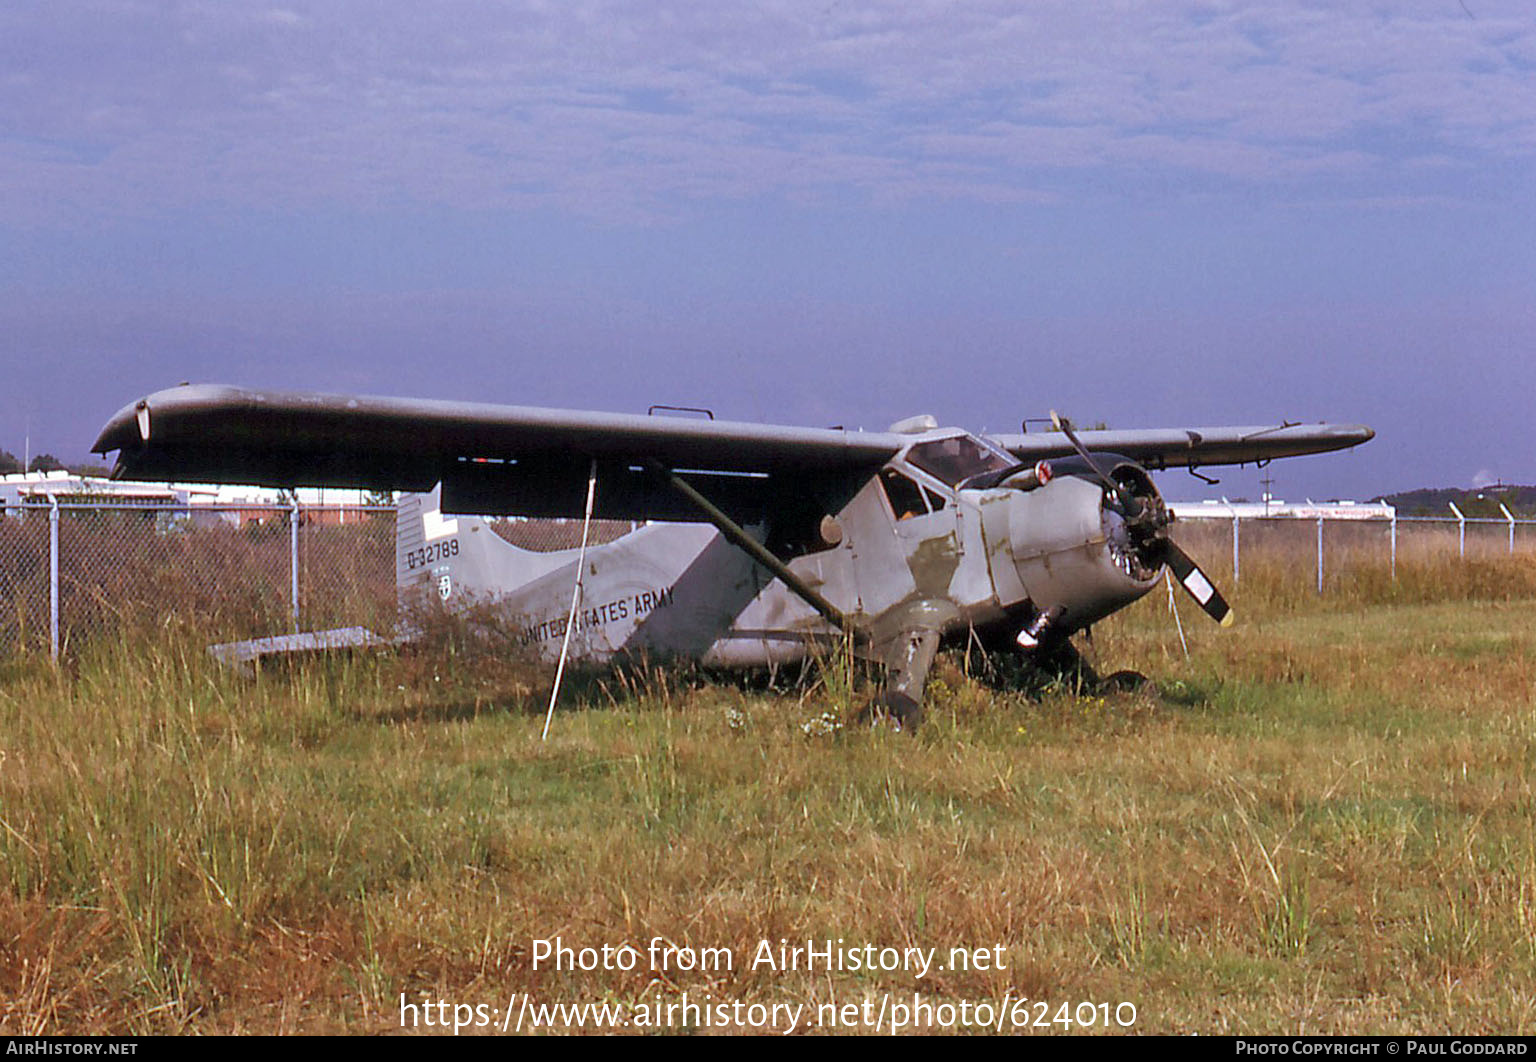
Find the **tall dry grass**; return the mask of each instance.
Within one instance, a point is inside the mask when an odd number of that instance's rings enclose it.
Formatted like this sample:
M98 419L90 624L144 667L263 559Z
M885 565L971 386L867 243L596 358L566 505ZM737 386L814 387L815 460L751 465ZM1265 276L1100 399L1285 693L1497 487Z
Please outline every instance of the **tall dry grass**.
M174 629L85 646L64 670L27 656L10 660L0 675L0 1025L5 1032L389 1031L399 1027L399 995L500 1007L518 991L549 1002L673 1000L854 1001L916 990L940 1000L1134 1001L1141 1032L1531 1032L1536 1022L1536 792L1534 616L1524 566L1489 560L1489 576L1399 569L1402 590L1363 582L1316 595L1278 559L1272 584L1257 563L1232 591L1240 626L1222 632L1180 601L1191 654L1185 658L1161 591L1095 631L1087 652L1101 670L1135 666L1157 680L1159 692L1085 697L1062 685L1028 696L972 678L962 655L943 658L930 687L928 721L916 736L854 725L860 679L835 657L805 684L772 691L656 668L588 678L557 713L550 741L539 741L547 677L450 639L431 653L312 661L242 681L212 667L198 638ZM757 942L782 938L896 946L1003 948L1007 968L934 974L782 972L746 968ZM570 944L728 948L731 970L534 971L532 941L560 936Z
M1469 531L1463 556L1456 527L1437 524L1400 524L1394 565L1389 525L1377 522L1327 522L1323 531L1322 590L1318 590L1318 552L1316 522L1288 520L1243 520L1239 534L1239 569L1234 579L1232 532L1230 522L1184 520L1175 525L1175 537L1219 584L1248 608L1329 609L1362 605L1474 600L1515 600L1536 597L1536 554L1523 547L1511 553L1503 529L1479 526Z

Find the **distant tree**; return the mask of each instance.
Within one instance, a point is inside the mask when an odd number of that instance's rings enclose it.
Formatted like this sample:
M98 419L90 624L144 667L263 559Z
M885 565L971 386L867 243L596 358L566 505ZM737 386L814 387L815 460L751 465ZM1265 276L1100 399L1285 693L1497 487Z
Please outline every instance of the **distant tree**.
M0 450L0 475L22 472L22 462L13 454L5 450Z
M47 472L65 470L65 465L51 454L42 454L33 459L28 469L29 472Z
M1503 494L1490 490L1475 490L1466 492L1458 505L1466 516L1478 518L1502 518L1503 510L1499 507Z
M1448 519L1452 517L1449 506L1452 502L1468 517L1504 520L1503 510L1498 505L1502 501L1516 517L1526 517L1536 512L1536 488L1528 486L1508 485L1495 488L1478 489L1450 488L1424 488L1383 496L1375 500L1384 501L1394 506L1401 515L1417 515Z

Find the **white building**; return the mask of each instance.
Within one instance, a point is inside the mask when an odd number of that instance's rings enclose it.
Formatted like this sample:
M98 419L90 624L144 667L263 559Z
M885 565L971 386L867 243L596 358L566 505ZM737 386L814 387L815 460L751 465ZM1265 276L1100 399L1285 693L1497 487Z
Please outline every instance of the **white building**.
M235 526L281 519L289 504L279 491L260 487L162 484L119 481L99 477L83 476L61 471L0 475L0 512L19 517L25 508L52 504L119 505L138 507L162 507L190 512L195 526L208 526L223 522ZM356 509L365 503L367 495L361 491L301 488L296 494L311 521L327 525L350 523L360 518Z
M1393 520L1396 516L1395 507L1382 502L1339 501L1292 503L1277 499L1255 502L1232 502L1222 499L1191 502L1168 502L1168 507L1179 520L1211 519L1224 521L1257 519L1338 520Z
M55 499L62 501L119 502L129 504L183 506L193 503L194 498L203 492L203 488L180 488L167 485L123 482L97 477L80 476L61 470L48 472L18 473L0 476L0 507L9 508L27 504L50 504Z

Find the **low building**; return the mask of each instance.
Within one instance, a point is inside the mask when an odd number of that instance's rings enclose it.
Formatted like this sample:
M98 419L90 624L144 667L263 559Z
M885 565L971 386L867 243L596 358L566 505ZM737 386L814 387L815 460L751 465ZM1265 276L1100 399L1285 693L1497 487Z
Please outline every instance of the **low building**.
M19 517L26 509L52 505L55 499L62 505L119 505L136 508L164 508L179 511L178 518L189 518L194 526L241 526L286 522L291 505L280 492L263 488L129 482L74 474L66 471L0 475L0 513ZM354 491L300 489L298 493L305 523L317 526L339 526L360 522L367 515L360 510L365 495Z
M113 503L138 506L186 506L193 503L194 489L178 488L167 485L122 482L98 477L79 476L65 471L18 473L0 476L0 510L13 514L25 506L51 505L55 499L62 503Z
M1339 520L1392 520L1396 518L1394 506L1381 502L1338 501L1291 503L1276 498L1254 502L1221 499L1189 502L1167 502L1168 507L1180 520L1250 520L1254 519Z

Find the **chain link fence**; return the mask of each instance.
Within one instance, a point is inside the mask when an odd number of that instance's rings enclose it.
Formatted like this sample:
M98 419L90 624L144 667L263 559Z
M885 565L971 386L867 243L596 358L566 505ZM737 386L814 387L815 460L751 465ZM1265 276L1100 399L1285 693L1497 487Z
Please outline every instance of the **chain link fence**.
M304 631L361 625L386 636L396 628L395 510L392 506L243 503L236 504L113 502L58 494L57 501L21 501L0 507L0 653L66 652L91 640L155 626L192 625L210 642L243 640ZM522 548L542 552L575 547L581 542L582 520L490 520L493 531ZM590 543L609 542L637 526L628 521L593 521Z
M61 494L56 502L23 502L0 509L0 653L63 653L98 638L178 623L192 625L209 643L358 625L386 635L396 627L395 514L393 507L290 504L184 505L67 500ZM1536 520L1453 518L1339 519L1243 518L1181 517L1176 529L1178 539L1218 581L1240 588L1259 579L1331 593L1347 585L1394 580L1404 571L1464 564L1468 572L1480 562L1512 555L1536 558ZM580 543L581 521L493 520L496 532L523 549L567 549ZM611 541L635 527L628 522L596 521L591 541Z
M388 633L395 625L394 512L392 507L257 504L177 506L64 500L24 503L8 505L0 517L0 653L46 651L56 656L91 639L177 623L193 624L213 642L348 625L363 625Z
M551 552L580 547L583 531L583 521L579 519L537 519L514 517L489 520L492 528L502 539L520 548L536 552ZM639 527L638 523L629 521L594 519L587 533L589 547L613 541Z

